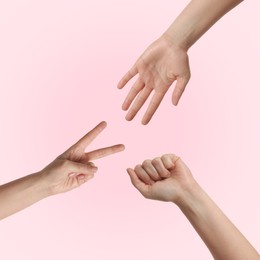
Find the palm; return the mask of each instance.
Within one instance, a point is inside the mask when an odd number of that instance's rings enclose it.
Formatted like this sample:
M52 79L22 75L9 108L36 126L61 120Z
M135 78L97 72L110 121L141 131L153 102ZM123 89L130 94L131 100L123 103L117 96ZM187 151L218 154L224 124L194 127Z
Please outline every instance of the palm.
M65 159L58 158L55 160L43 170L46 174L45 180L46 178L50 184L51 183L50 193L52 194L56 194L69 191L79 186L78 178L75 177L77 176L74 172L72 168L73 166L73 162Z
M138 70L139 74L139 80L145 83L146 87L150 88L155 90L155 92L160 92L165 93L173 82L175 77L173 72L170 69L172 66L169 61L167 64L168 57L165 57L164 50L159 50L157 46L157 49L152 48L148 48L146 52L141 56L137 62L136 66Z
M131 107L126 116L126 120L132 120L148 98L153 90L154 94L142 121L143 124L147 124L151 119L153 115L159 106L164 96L174 81L178 80L173 95L173 103L176 105L190 77L190 71L187 53L181 49L172 46L164 39L159 39L150 46L147 49L141 56L133 67L123 78L118 85L119 88L123 88L131 78L137 74L140 75L129 92L122 107L124 110L128 110L131 105Z
M173 201L177 200L178 196L178 195L180 192L180 187L178 183L178 181L171 177L160 181L159 181L150 186L147 187L148 194L147 198L155 198L156 200L167 201Z

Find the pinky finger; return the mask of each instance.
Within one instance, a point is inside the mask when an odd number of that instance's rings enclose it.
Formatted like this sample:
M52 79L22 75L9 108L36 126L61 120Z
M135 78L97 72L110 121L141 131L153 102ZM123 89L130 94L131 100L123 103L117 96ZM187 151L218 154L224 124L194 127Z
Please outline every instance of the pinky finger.
M138 72L137 67L134 65L124 76L119 82L117 86L118 89L122 89L128 82L129 80L135 76Z
M145 197L147 196L148 190L148 185L147 185L140 180L133 169L129 168L128 167L127 171L130 177L132 183L135 188Z

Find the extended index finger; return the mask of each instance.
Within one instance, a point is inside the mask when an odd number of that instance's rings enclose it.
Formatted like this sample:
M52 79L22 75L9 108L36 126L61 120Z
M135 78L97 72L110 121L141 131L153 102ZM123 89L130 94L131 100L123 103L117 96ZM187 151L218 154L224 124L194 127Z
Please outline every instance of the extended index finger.
M104 121L103 121L100 123L84 136L77 142L71 147L68 150L76 148L80 150L84 151L87 146L105 129L107 125L108 124Z
M117 144L119 145L114 145L112 146L99 149L89 152L85 154L85 158L86 162L94 160L108 156L113 154L116 153L123 151L125 148L123 144Z

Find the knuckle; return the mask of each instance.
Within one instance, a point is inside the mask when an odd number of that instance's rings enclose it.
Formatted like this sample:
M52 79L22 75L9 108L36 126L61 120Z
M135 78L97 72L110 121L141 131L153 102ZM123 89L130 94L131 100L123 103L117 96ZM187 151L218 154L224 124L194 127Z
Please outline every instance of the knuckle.
M175 156L173 154L169 153L170 154L165 154L161 157L164 159L171 159Z
M165 154L161 156L162 160L164 161L167 157L169 155Z
M145 167L152 165L151 164L151 160L145 160L142 165Z
M146 97L139 95L136 100L138 103L138 105L142 105L146 100Z
M157 166L158 165L160 164L161 160L161 158L159 157L157 157L152 160L152 164Z
M137 107L139 106L132 106L129 112L130 115L134 115L138 112L140 108Z
M137 174L139 172L142 167L139 163L138 165L135 166L134 170Z

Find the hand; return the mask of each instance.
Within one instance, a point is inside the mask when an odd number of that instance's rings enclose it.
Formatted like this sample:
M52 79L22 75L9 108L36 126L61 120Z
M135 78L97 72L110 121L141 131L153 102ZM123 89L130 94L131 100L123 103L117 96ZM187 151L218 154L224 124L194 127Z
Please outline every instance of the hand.
M85 153L86 148L103 130L106 126L106 122L102 122L99 124L65 152L59 156L49 165L40 172L42 179L46 184L48 188L48 193L51 195L68 191L81 185L92 178L93 178L95 173L98 169L91 161L100 158L119 152L124 150L124 146L120 144L100 149Z
M172 44L172 42L164 35L147 48L134 65L121 80L118 85L118 89L122 89L128 82L132 78L137 74L140 75L130 90L122 106L123 110L129 110L125 119L129 121L133 119L154 89L154 94L146 112L142 120L142 124L148 124L161 102L164 96L174 81L178 80L172 96L172 104L177 105L182 94L190 78L190 70L187 52L181 48ZM129 108L132 103L131 109Z
M167 154L160 157L156 158L152 160L145 160L142 165L137 165L134 170L130 168L127 171L131 179L132 184L134 185L145 198L156 200L166 201L170 201L178 204L181 199L182 199L184 192L190 190L196 182L195 182L189 169L180 158L175 155L171 154Z

